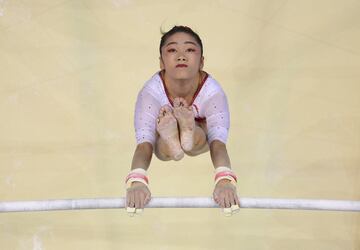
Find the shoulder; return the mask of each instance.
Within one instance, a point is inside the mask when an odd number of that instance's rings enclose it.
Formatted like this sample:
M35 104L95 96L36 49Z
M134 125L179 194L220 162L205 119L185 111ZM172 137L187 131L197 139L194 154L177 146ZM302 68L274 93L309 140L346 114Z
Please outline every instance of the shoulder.
M207 73L208 75L206 80L202 88L204 92L205 96L210 97L217 93L221 92L225 94L221 85L212 75Z
M147 80L144 85L143 88L149 89L153 89L155 90L159 88L160 86L161 88L162 83L159 73L160 72L157 72L151 76L150 79Z
M163 91L162 81L160 76L159 73L160 72L157 72L151 76L144 84L141 90L140 89L140 93L142 93L146 92L154 96L154 97L158 97Z
M220 83L210 74L208 74L208 78L207 78L206 82L209 86L213 88L222 89Z

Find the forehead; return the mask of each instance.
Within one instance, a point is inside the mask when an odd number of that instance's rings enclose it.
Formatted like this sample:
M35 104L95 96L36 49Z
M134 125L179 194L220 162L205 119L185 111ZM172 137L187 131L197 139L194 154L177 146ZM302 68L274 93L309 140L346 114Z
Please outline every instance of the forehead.
M165 46L169 44L170 43L174 43L182 44L188 41L195 43L198 47L199 45L194 37L189 34L183 32L179 32L172 35L166 40L165 45Z

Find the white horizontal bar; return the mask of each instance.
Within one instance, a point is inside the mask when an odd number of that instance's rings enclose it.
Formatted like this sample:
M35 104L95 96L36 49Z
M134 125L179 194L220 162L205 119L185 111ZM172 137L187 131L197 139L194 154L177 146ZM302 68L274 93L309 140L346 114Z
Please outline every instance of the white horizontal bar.
M125 198L96 198L92 199L75 199L53 200L23 201L0 202L0 212L21 212L42 211L65 210L92 209L105 209L124 208L125 204ZM310 210L350 211L360 211L360 201L340 200L331 200L287 199L257 198L240 198L240 207L245 208L283 209ZM212 197L153 197L145 208L217 208L219 207L214 201Z

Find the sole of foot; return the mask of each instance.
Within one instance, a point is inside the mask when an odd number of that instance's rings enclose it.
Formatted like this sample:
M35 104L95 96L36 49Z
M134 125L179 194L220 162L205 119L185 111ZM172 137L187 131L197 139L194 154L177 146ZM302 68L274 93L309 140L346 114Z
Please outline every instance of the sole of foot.
M168 105L164 105L166 106L161 107L159 114L157 126L157 131L162 139L163 140L165 141L168 146L169 150L170 158L171 158L176 161L180 160L184 157L184 153L181 147L179 139L179 133L178 128L177 121L173 114L171 107L168 106Z

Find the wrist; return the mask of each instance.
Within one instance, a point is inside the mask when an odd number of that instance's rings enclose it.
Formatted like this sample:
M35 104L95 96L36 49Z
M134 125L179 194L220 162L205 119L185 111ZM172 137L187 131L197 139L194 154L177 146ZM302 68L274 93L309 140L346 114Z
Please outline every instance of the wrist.
M215 185L225 185L231 183L232 181L228 179L222 179L218 181L218 183L217 181Z
M222 179L217 182L219 183L229 183L232 181L228 179Z
M137 180L133 181L127 185L129 186L127 187L133 187L131 188L143 186L145 185L146 186L149 186L140 181L135 181Z
M147 186L149 185L149 181L148 179L146 170L145 170L141 168L137 168L130 171L125 180L125 185L126 183L127 188L133 186L133 184L134 183L141 183ZM138 185L136 184L134 184L134 185Z
M224 184L229 182L236 186L237 182L237 177L233 170L229 167L225 166L220 166L216 168L214 172L215 172L215 178L214 176L215 185L216 185L220 182Z

